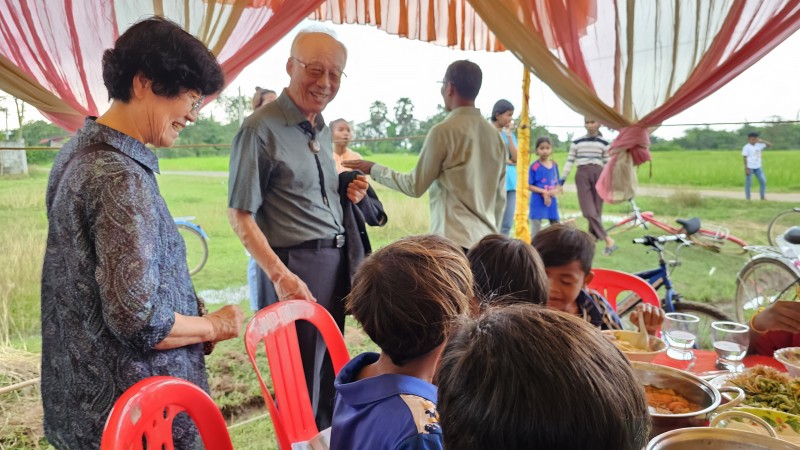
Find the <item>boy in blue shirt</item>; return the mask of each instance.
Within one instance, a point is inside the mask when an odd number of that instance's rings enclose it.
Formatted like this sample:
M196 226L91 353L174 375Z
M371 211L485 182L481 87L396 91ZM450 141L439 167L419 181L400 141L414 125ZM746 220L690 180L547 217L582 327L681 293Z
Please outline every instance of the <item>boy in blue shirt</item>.
M469 264L461 249L446 238L433 235L405 237L377 251L364 261L357 272L351 292L346 301L347 308L381 350L380 354L367 352L355 357L340 371L334 383L336 391L330 446L331 450L352 449L390 450L401 449L442 449L441 434L436 407L438 389L432 383L432 378L446 340L456 319L469 313L473 299L473 280Z
M531 243L541 256L550 284L550 291L547 304L548 307L580 316L591 324L604 330L611 329L622 329L622 323L610 304L598 293L587 288L593 277L591 270L595 249L595 239L586 232L567 225L557 224L549 227L534 236ZM631 314L631 322L637 325L639 314L643 314L645 326L649 334L655 335L664 320L664 313L662 309L653 305L640 303Z

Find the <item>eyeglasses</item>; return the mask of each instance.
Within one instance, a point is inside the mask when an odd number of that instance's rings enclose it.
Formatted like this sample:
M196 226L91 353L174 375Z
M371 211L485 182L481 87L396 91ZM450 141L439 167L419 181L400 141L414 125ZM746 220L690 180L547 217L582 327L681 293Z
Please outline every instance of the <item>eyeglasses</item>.
M306 63L295 57L291 58L295 60L305 69L306 75L312 78L317 79L321 78L325 73L326 69L323 65L316 63ZM344 75L346 78L346 74L342 71L334 68L332 69L327 69L329 79L333 82L338 83Z
M198 111L203 104L206 98L205 94L200 96L201 97L196 97L190 94L189 93L190 98L192 101L191 107L192 106L191 112L195 112Z

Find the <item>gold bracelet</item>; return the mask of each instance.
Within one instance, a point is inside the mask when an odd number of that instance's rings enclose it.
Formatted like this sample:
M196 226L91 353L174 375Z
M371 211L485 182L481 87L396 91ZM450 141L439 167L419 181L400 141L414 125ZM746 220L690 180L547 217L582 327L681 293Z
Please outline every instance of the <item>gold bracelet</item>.
M755 318L763 311L764 311L765 307L760 307L756 312L751 318L749 322L749 325L751 329L752 330L758 334L762 334L766 332L767 330L762 331L757 329L754 323Z

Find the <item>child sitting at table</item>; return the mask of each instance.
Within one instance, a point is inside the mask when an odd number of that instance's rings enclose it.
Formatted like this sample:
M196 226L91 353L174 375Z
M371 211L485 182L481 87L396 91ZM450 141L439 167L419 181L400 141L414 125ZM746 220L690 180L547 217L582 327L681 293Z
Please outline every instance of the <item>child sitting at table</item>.
M484 237L468 251L467 255L475 282L475 290L483 306L499 302L527 302L542 305L546 303L549 289L547 276L544 270L544 265L536 250L526 242L499 234L492 234Z
M590 449L639 450L645 447L650 428L650 418L643 388L626 359L603 335L578 318L536 305L519 303L514 305L491 307L476 319L466 318L452 334L445 347L435 378L439 391L439 408L445 448L478 450L555 449Z
M346 301L347 308L380 350L380 354L367 352L355 357L340 371L335 381L336 392L331 434L331 449L442 449L441 434L436 407L438 389L431 382L440 355L454 322L460 317L469 314L473 297L473 280L468 263L460 247L444 237L426 235L403 238L375 252L363 262L356 274L352 290Z
M595 249L595 239L588 233L568 225L555 224L536 234L531 243L542 258L549 281L550 288L547 306L562 311L578 315L595 326L605 329L622 329L622 323L610 304L598 293L587 288L593 277L591 270ZM631 323L638 324L638 315L643 313L646 330L650 334L654 336L664 320L664 311L657 306L641 303L631 314Z

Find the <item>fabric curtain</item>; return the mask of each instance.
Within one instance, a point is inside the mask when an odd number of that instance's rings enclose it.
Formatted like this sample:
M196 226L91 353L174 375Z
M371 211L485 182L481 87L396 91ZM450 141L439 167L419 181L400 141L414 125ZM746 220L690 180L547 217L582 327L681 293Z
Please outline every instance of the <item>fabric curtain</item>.
M240 1L190 0L73 0L61 2L42 0L0 0L0 89L34 106L53 122L69 131L74 131L81 126L85 115L97 115L107 109L109 103L102 79L101 57L104 50L111 47L118 36L136 21L153 14L162 15L172 20L205 43L218 58L225 72L227 86L250 63L266 51L320 4L322 0L260 0Z
M330 21L337 24L354 23L372 25L391 34L444 46L465 50L503 51L505 49L467 0L326 0L308 17L313 20Z
M636 165L649 159L649 130L711 94L760 59L800 27L800 0L681 0L657 2L645 2L630 0L520 0L468 0L474 8L497 35L498 39L575 111L597 119L605 125L622 131L620 143L611 146L628 145ZM611 171L615 161L611 161L604 171Z

